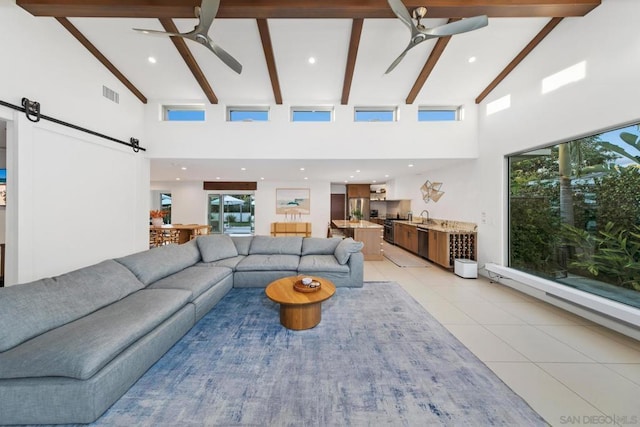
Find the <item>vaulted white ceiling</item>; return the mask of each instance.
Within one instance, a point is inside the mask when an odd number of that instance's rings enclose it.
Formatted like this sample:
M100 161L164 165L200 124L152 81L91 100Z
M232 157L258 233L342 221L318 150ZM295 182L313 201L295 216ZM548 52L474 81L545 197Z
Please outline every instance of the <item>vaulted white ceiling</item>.
M284 0L242 1L222 0L218 14L209 33L210 37L243 65L242 74L236 74L204 47L190 41L185 42L217 99L209 99L172 42L170 38L145 35L131 30L137 28L165 30L158 17L157 2L146 0L81 1L77 0L17 0L16 4L37 16L52 16L67 20L144 96L142 100L216 102L227 105L267 105L277 103L276 95L278 88L284 105L340 105L343 95L353 25L364 17L356 55L351 56L354 66L350 89L347 93L349 106L397 105L407 103L422 105L458 105L473 103L545 27L555 17L578 19L599 4L599 0L553 1L508 0L466 2L459 0L442 0L432 7L427 0L423 2L436 16L454 10L457 17L466 17L487 12L490 21L487 27L452 37L414 99L407 99L438 41L429 40L414 48L390 74L383 74L388 66L405 48L409 40L409 31L387 8L386 0L344 1L337 0L290 2ZM258 24L261 20L268 25L278 86L273 86ZM182 31L190 31L198 21L162 11ZM161 4L180 5L180 15L187 16L200 1L169 0ZM430 17L429 11L424 24L428 27L446 24L448 16ZM369 17L368 9L376 6L385 17ZM409 11L422 2L406 0ZM256 19L250 16L252 7L256 9ZM308 62L309 56L316 59L315 65ZM148 57L156 58L156 63L150 63ZM68 31L60 24L60 32ZM315 17L322 15L339 17Z

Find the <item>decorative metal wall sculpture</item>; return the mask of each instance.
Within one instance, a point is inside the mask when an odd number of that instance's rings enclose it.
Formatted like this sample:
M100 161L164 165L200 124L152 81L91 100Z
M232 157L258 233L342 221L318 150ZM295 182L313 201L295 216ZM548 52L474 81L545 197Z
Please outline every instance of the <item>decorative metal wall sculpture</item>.
M432 182L428 180L420 187L421 193L422 191L423 200L427 203L432 200L432 201L437 202L441 198L444 193L443 191L440 191L442 184L441 182Z

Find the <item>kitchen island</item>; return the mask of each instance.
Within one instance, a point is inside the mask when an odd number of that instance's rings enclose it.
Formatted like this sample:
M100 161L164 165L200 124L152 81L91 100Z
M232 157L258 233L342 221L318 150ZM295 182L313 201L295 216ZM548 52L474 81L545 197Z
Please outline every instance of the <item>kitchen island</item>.
M332 223L334 227L338 229L347 237L351 237L357 241L363 242L364 246L362 250L365 260L383 260L383 254L382 246L383 242L383 233L384 227L380 225L364 220L353 222L345 220L333 220Z

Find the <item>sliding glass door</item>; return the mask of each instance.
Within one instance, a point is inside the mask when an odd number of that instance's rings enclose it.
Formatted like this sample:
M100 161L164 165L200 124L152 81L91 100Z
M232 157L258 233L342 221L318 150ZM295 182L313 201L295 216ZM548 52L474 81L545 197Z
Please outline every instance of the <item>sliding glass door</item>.
M254 194L208 194L208 223L212 226L211 233L222 233L232 235L244 235L253 234L255 229L254 221L255 215L255 211Z

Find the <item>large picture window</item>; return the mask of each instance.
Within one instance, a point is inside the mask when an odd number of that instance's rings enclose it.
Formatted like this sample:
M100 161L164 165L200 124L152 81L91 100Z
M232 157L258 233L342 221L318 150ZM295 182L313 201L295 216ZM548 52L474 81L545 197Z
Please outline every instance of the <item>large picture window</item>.
M640 308L640 125L634 125L532 151L509 155L509 267L546 278L567 286Z

